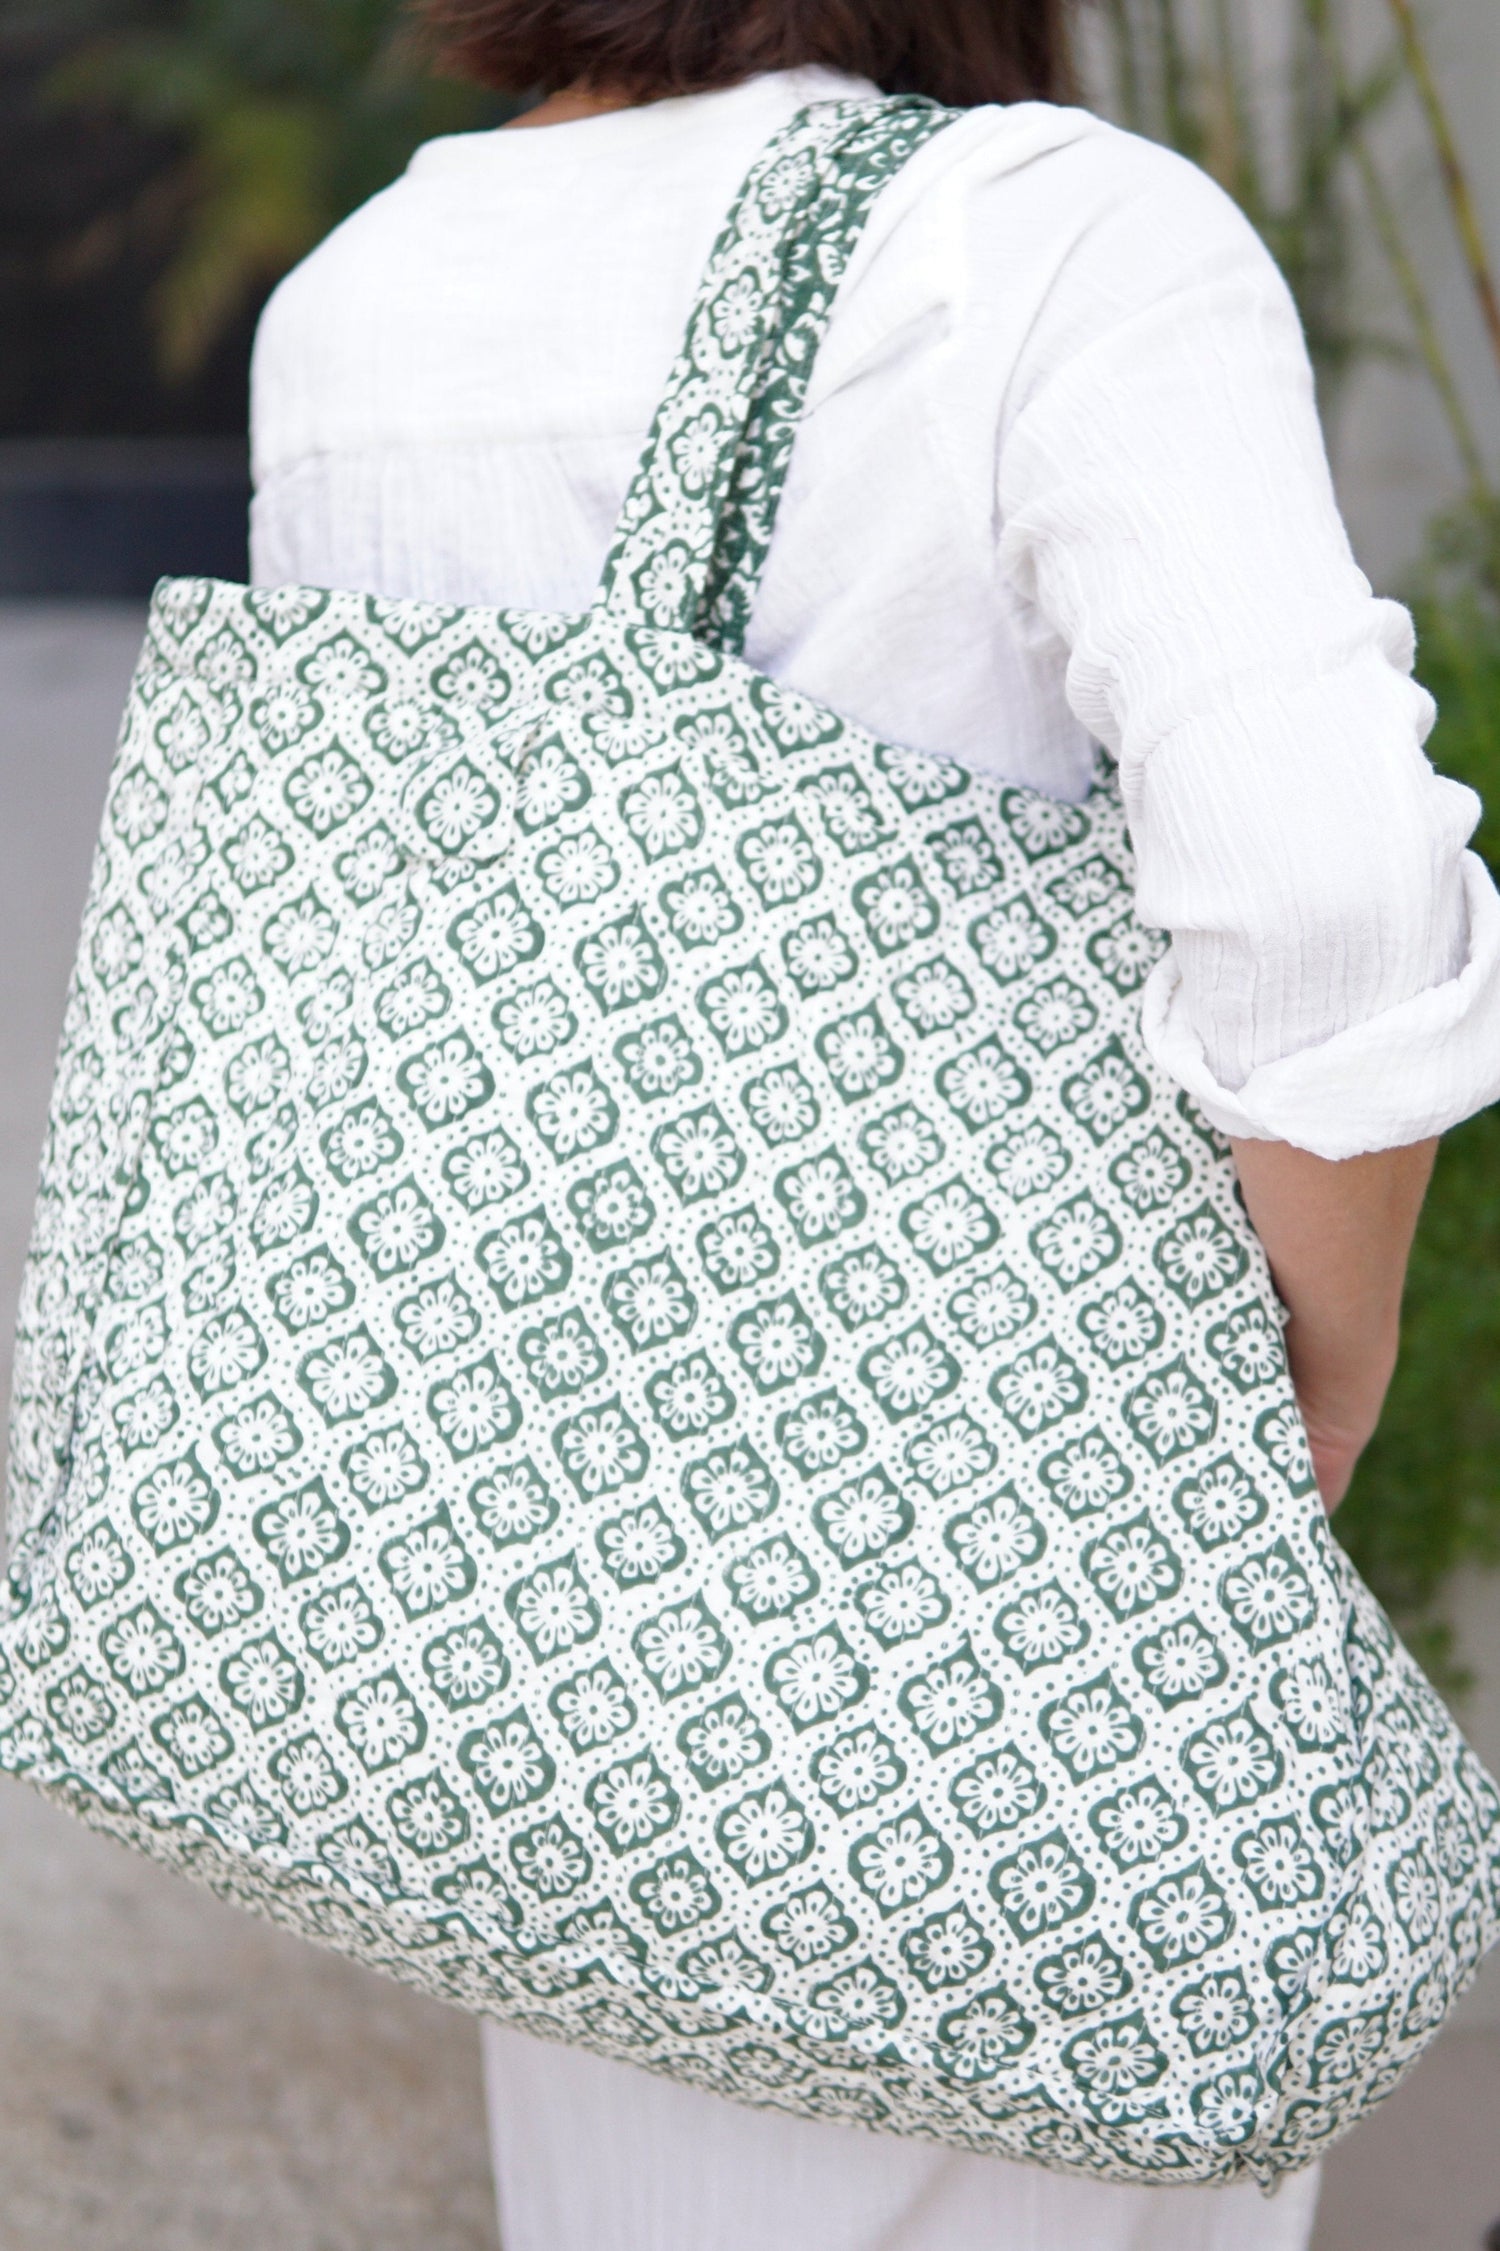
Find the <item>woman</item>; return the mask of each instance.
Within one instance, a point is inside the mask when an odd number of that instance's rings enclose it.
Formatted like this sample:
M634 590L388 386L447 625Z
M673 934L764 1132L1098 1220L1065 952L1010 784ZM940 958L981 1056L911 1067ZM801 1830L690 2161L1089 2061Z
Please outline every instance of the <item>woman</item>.
M1247 1198L1291 1313L1289 1348L1326 1503L1336 1505L1375 1422L1394 1360L1401 1281L1436 1134L1500 1092L1500 903L1465 845L1477 806L1421 757L1432 706L1410 678L1411 626L1356 571L1333 502L1296 315L1265 253L1229 203L1186 163L1057 103L1068 88L1061 0L436 0L430 11L454 62L492 85L545 97L511 129L435 143L281 287L262 325L255 372L255 577L564 612L585 607L721 216L763 143L807 103L884 89L926 92L973 113L929 144L876 206L821 355L748 645L749 661L891 738L1067 798L1086 792L1092 736L1119 757L1140 865L1139 907L1174 943L1147 1014L1154 1053L1233 1142ZM762 2113L487 2027L486 2055L505 2251L925 2251L1304 2246L1316 2180L1303 2174L1268 2204L1252 2189L1116 2187Z

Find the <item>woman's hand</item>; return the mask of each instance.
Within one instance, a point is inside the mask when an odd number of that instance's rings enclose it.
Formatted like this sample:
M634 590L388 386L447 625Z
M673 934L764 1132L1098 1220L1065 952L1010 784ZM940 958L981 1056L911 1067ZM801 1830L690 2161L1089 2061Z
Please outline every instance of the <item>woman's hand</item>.
M1334 1163L1283 1143L1236 1139L1232 1146L1250 1216L1266 1250L1276 1284L1289 1313L1286 1340L1293 1381L1306 1425L1320 1492L1330 1514L1347 1492L1357 1460L1375 1429L1397 1357L1401 1299L1413 1234L1433 1166L1435 1140Z

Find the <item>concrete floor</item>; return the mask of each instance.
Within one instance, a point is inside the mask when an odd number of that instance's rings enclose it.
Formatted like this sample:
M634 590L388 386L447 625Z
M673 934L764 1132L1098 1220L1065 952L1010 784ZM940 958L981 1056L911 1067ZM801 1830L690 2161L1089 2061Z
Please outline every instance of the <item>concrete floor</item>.
M477 2043L467 2020L237 1915L81 1830L13 1784L0 1784L0 2251L496 2251L483 2133ZM7 1388L11 1320L63 989L115 724L140 632L140 614L127 608L0 608L0 1394ZM1500 1966L1402 2092L1330 2160L1315 2251L1478 2251L1500 2211ZM1500 1646L1494 1587L1465 1591L1470 1647ZM1493 1761L1500 1752L1500 1692L1492 1681L1480 1727Z

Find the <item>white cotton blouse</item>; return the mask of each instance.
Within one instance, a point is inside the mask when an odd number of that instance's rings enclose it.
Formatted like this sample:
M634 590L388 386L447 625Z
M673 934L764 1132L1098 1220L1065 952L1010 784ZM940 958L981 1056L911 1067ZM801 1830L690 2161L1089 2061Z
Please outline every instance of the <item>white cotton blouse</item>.
M1065 798L1086 792L1093 736L1118 757L1139 867L1138 910L1173 940L1146 993L1146 1035L1156 1055L1222 1130L1344 1156L1435 1134L1500 1095L1500 898L1467 843L1479 811L1473 792L1436 776L1422 752L1434 708L1412 678L1412 624L1399 605L1376 599L1352 558L1332 491L1297 314L1268 254L1230 200L1186 161L1080 111L1027 104L974 110L929 144L882 195L846 277L816 372L746 650L751 662L879 734ZM872 91L861 82L809 69L570 124L437 139L278 287L261 322L253 373L253 576L451 602L577 611L591 599L616 519L722 217L763 143L806 102Z

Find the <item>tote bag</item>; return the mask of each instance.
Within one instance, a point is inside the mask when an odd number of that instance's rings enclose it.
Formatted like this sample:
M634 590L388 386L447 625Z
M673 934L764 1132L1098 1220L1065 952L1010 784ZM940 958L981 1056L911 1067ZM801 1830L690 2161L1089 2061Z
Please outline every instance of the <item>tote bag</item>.
M1137 923L1118 792L1064 805L885 743L745 666L738 654L820 333L873 197L948 115L885 101L815 105L757 163L714 255L594 608L570 618L185 581L159 588L113 777L65 1031L24 1301L13 1426L13 1562L0 1625L0 1767L219 1894L471 2010L750 2101L1123 2180L1275 2178L1367 2111L1423 2047L1497 1932L1497 1794L1326 1530L1283 1353L1279 1308L1222 1146L1144 1051L1140 991L1161 942Z

